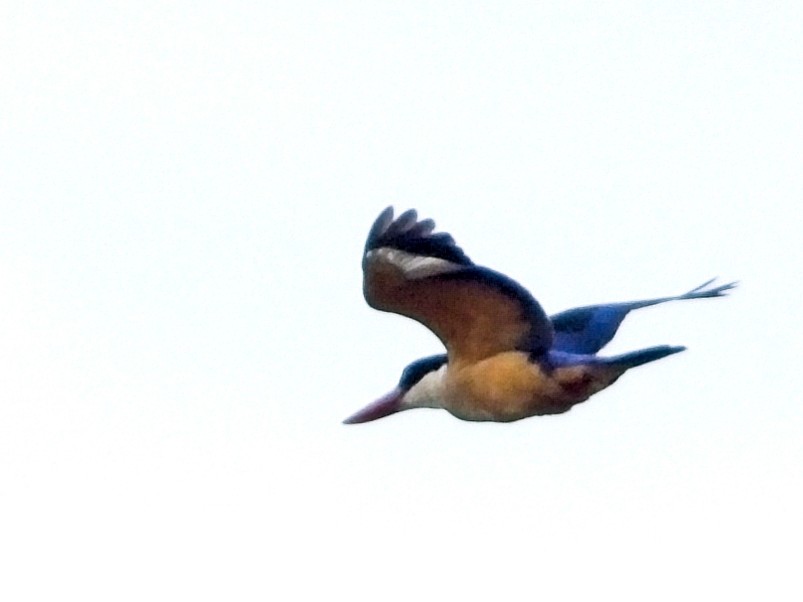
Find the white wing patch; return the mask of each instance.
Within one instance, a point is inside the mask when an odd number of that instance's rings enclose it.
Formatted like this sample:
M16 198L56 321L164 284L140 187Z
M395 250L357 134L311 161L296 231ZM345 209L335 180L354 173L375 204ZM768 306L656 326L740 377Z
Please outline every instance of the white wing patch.
M388 247L381 247L370 251L366 255L366 259L382 261L392 265L401 270L406 278L410 280L420 279L440 274L462 270L465 266L440 258L419 255Z

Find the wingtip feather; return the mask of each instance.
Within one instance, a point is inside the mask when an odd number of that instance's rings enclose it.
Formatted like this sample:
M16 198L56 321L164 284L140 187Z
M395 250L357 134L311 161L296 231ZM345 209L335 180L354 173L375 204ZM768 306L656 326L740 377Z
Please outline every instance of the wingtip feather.
M461 265L474 265L456 243L451 235L443 232L433 233L436 223L430 219L418 220L418 215L415 209L406 210L394 219L393 207L389 206L376 219L370 230L366 241L365 252L382 247L388 247L397 249L421 256L442 259Z

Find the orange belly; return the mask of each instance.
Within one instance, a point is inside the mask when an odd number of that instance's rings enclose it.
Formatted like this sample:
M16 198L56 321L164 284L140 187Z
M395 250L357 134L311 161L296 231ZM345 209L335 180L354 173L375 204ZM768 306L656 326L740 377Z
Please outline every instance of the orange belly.
M450 363L446 374L444 407L459 419L471 420L512 421L535 415L554 414L567 411L575 404L585 400L591 395L612 383L618 375L597 366L584 365L547 369L529 359L528 354L521 352L505 352L475 363L462 365Z

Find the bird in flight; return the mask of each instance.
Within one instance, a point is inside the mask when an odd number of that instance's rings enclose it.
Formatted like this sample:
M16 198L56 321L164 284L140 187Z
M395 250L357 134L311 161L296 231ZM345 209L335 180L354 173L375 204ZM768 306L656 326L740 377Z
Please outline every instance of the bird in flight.
M719 297L735 287L737 282L716 286L709 281L681 295L638 301L585 306L548 316L533 296L520 284L499 272L474 264L448 233L434 232L435 224L431 219L419 220L415 210L407 210L394 219L393 207L387 207L378 217L368 233L362 262L364 298L372 308L413 318L431 330L443 343L447 352L413 361L403 371L397 386L389 393L343 421L348 424L367 422L405 410L424 407L444 409L463 420L509 422L533 416L563 413L615 382L626 370L683 351L686 347L661 345L610 357L596 355L614 336L627 314L632 310L669 301Z

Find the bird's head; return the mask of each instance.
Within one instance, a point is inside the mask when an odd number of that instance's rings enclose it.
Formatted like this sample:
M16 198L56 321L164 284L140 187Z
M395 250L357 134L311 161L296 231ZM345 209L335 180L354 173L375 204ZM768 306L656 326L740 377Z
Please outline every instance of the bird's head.
M408 365L403 371L398 384L393 390L344 420L344 424L362 423L378 419L404 410L421 407L442 407L441 396L443 377L446 368L447 356L443 354L428 357L417 360Z

